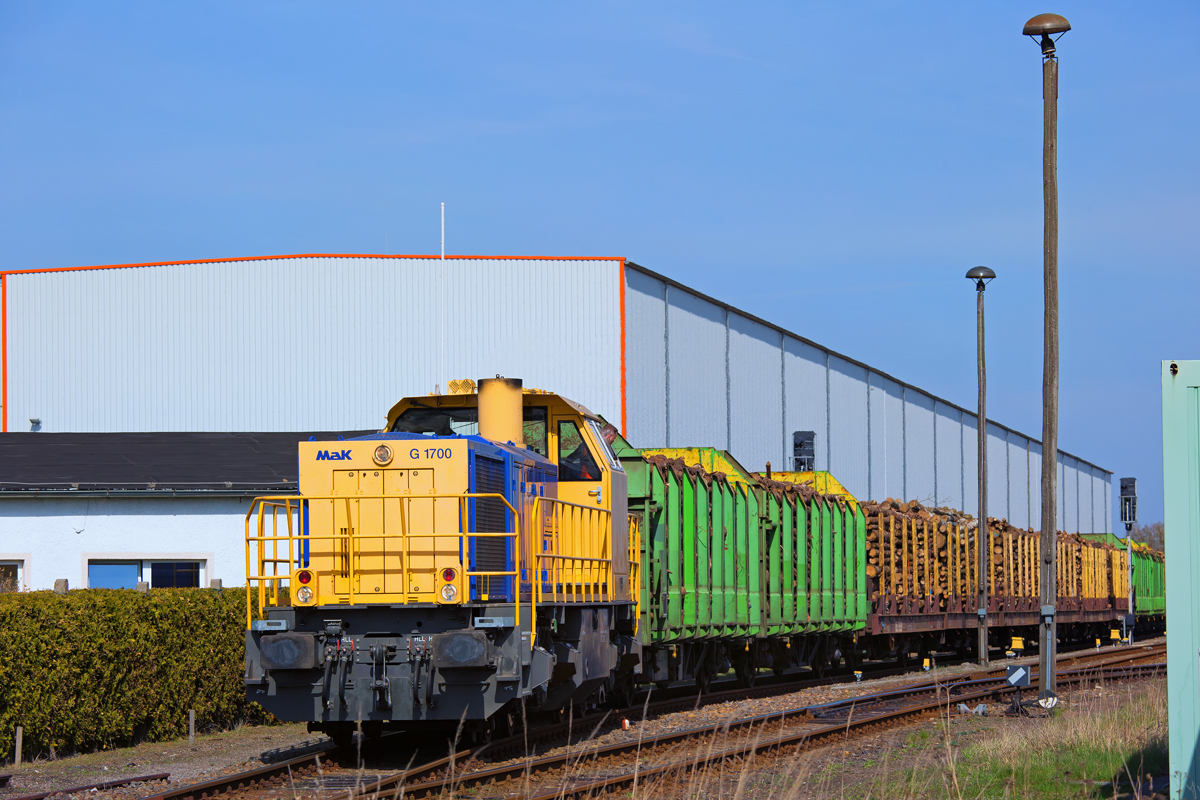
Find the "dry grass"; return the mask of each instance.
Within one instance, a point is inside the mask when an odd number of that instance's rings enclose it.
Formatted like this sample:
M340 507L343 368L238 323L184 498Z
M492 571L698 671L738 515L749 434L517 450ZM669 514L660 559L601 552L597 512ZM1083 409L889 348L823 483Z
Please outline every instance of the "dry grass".
M811 753L789 756L758 756L737 767L728 765L638 787L630 796L643 800L692 797L728 798L732 800L796 800L809 797L875 800L1010 798L1108 798L1122 790L1126 797L1135 776L1166 773L1167 703L1165 680L1158 680L1070 693L1052 718L963 717L952 711L935 725L926 723L886 735L886 743L866 751L852 740Z
M1162 679L1125 685L1099 686L1067 694L1053 717L1018 718L963 716L950 708L937 720L860 740L850 735L840 744L796 755L760 754L737 764L720 764L706 769L684 770L672 777L640 783L621 796L644 800L704 797L734 800L798 800L804 798L884 800L1011 798L1112 798L1122 786L1125 798L1135 778L1166 774L1167 718L1166 681ZM776 732L759 727L751 731L724 731L709 743L709 752L773 736ZM567 784L584 780L590 771L587 757L596 729L577 744L583 746L568 770ZM461 790L461 768L447 783L447 797L487 796L486 790ZM527 782L523 794L531 793Z

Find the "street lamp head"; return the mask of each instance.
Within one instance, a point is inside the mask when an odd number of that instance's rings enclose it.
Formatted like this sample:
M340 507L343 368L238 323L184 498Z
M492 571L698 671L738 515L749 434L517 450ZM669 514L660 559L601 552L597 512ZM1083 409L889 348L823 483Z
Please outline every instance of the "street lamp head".
M985 291L987 283L996 278L996 273L988 267L984 266L975 266L967 272L965 277L976 282L977 291L981 292Z
M1039 36L1043 55L1048 58L1054 56L1056 39L1050 38L1057 33L1059 38L1072 28L1066 18L1056 14L1046 13L1035 16L1026 22L1023 29L1023 34L1037 40Z

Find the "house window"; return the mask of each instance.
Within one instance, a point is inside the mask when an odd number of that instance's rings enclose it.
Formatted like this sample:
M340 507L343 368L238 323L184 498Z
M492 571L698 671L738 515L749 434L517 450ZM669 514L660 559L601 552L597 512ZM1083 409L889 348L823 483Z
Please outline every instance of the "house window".
M175 561L159 562L151 562L151 588L198 588L200 584L200 576L201 562L193 561Z
M137 583L141 580L141 562L137 561L124 562L108 561L88 561L88 588L125 589L137 589Z
M12 593L20 591L21 586L20 581L21 562L0 562L0 593Z

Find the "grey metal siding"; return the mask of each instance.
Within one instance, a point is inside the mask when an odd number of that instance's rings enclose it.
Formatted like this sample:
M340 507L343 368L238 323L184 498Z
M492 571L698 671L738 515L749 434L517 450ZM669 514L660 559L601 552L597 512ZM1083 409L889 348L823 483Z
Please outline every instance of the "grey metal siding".
M978 514L979 505L978 464L978 433L977 416L969 414L964 414L963 421L963 459L962 463L964 496L964 511L974 514Z
M1009 482L1008 467L1008 450L1005 431L989 422L987 430L988 486L988 516L998 518L1005 518L1009 517L1008 502L1009 498L1008 493Z
M839 357L831 356L829 362L829 417L830 471L853 495L866 497L868 488L867 407L866 370Z
M784 468L791 467L792 431L816 431L816 468L831 471L856 496L874 499L893 497L933 501L977 513L976 420L970 411L911 386L636 265L627 266L629 292L645 299L645 314L662 315L661 297L670 298L666 331L629 319L630 348L666 348L671 400L664 423L672 446L727 446L750 469L762 469L767 460ZM1031 438L989 420L989 512L1018 524L1038 526L1040 448ZM1110 473L1072 457L1070 503L1092 509L1092 474L1097 473L1111 500ZM652 397L660 381L657 358L643 357L656 368L644 371L651 388L633 385L643 379L631 370L629 398ZM658 420L652 401L631 400L630 430L638 430L631 409L644 408ZM1092 523L1090 514L1083 515L1085 527ZM1070 519L1079 525L1078 509ZM1069 483L1060 480L1060 493Z
M875 374L868 374L870 393L870 481L868 497L903 497L904 457L903 429L900 421L903 413L902 402L902 386L896 382Z
M690 293L668 287L669 363L669 447L702 445L723 448L728 446L728 413L725 310Z
M962 508L962 426L960 412L938 401L935 408L936 441L937 489L937 505L955 508Z
M606 260L343 257L319 256L7 275L9 430L27 429L29 418L40 418L45 431L358 429L379 426L388 407L400 396L427 393L448 379L505 373L573 397L614 421L621 419L621 324L625 324L627 435L638 446L726 446L751 469L791 467L791 433L815 430L817 468L830 470L859 497L933 500L976 512L974 415L965 409L632 264L625 268L625 319L620 319L620 262ZM1028 437L993 423L991 511L1019 523L1038 521L1038 447ZM1111 474L1070 456L1060 469L1060 527L1111 528Z
M445 379L486 377L497 373L522 377L528 386L554 388L613 420L620 419L620 266L615 260L592 261L320 257L204 263L7 275L9 430L27 430L29 418L41 418L43 431L218 431L372 428L382 425L387 409L401 396L428 393ZM445 319L441 317L441 270L445 270ZM445 376L441 375L441 330L445 330Z
M816 433L815 452L815 464L818 470L828 470L827 424L828 416L828 390L827 353L810 344L785 336L784 347L784 364L786 407L785 445L788 469L791 468L792 445L790 437L793 432L810 430Z
M905 390L904 395L904 413L906 466L905 473L905 499L916 499L924 503L931 503L935 501L936 488L934 478L935 463L934 414L934 398L914 391Z
M1029 527L1029 501L1028 438L1010 433L1008 447L1008 466L1009 472L1008 483L1009 501L1008 518L1010 523L1023 527Z
M769 460L774 470L786 469L782 444L784 427L783 414L782 358L780 334L764 325L732 313L729 320L729 351L731 451L744 467L762 471Z
M626 351L628 428L625 433L629 440L645 447L660 447L666 444L667 397L666 318L665 284L634 270L628 270L626 277L626 321L627 343Z
M882 497L903 498L906 469L904 416L904 387L897 382L876 374L871 382L880 384L885 391L882 405L885 409L887 426L883 433L886 451L880 459L885 464L887 471L882 492ZM880 491L876 490L875 494L879 497Z

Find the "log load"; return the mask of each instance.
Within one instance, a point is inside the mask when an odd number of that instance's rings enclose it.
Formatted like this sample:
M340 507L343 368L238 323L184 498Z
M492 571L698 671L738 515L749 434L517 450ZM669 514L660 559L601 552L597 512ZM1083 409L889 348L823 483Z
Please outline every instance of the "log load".
M867 575L872 588L872 602L885 594L919 599L918 607L929 614L950 611L977 608L979 520L954 508L925 506L916 501L887 500L861 503L866 522ZM990 553L987 577L990 597L994 598L1000 609L1017 607L1010 599L1040 598L1038 562L1041 534L1012 524L1006 519L988 518ZM1057 551L1058 595L1060 599L1111 598L1120 576L1113 576L1112 564L1120 562L1108 556L1116 547L1059 531Z

